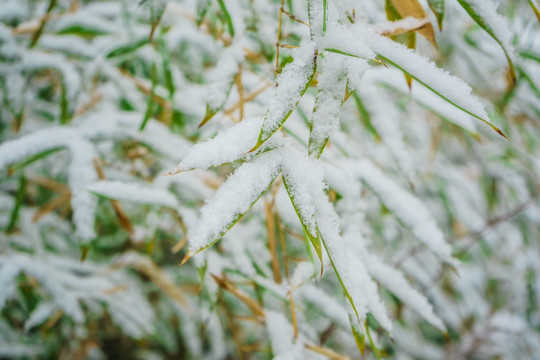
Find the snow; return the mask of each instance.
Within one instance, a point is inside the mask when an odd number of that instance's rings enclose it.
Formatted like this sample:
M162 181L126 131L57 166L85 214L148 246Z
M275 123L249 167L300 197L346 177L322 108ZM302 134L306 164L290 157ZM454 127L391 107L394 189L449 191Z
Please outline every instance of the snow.
M315 68L315 51L316 45L313 41L304 40L297 49L294 49L292 53L293 61L285 66L277 79L277 86L275 94L269 103L268 108L261 131L260 140L264 141L279 129L299 101L307 85L311 78Z
M125 201L130 201L143 204L148 204L164 206L174 209L179 208L179 203L173 194L163 189L150 187L151 186L134 183L129 183L118 181L99 181L86 186L86 190L108 198Z
M464 2L470 5L481 18L487 26L493 33L498 42L499 40L502 47L511 54L514 52L514 47L512 43L513 33L508 23L507 19L498 13L497 10L499 3L489 0L466 0Z
M97 236L94 228L94 221L97 204L97 199L83 189L90 183L97 180L97 175L94 166L94 161L97 157L92 143L84 139L77 137L72 137L68 145L72 156L68 171L68 181L71 192L71 206L73 210L73 221L76 226L76 233L84 243L88 243Z
M293 347L293 328L282 313L267 310L265 313L266 326L272 347L273 355L277 357L281 354L286 352Z
M306 283L316 274L316 270L313 264L309 262L301 262L296 267L290 280L290 288L294 289Z
M54 29L58 32L65 30L72 27L81 27L89 29L97 32L108 33L115 33L120 31L122 29L120 27L116 26L115 22L108 21L93 14L87 11L78 11L78 12L64 16L54 22Z
M371 70L366 77L370 77L368 82L375 81L395 89L403 94L409 94L413 100L417 101L421 105L439 115L445 119L473 133L476 133L476 124L471 116L453 106L424 87L414 85L409 89L403 75L397 71L393 71L390 69L380 69L375 70Z
M217 64L208 75L208 82L210 86L208 90L208 104L211 110L216 111L222 107L227 99L229 92L239 68L239 64L245 57L243 47L246 45L241 41L236 41L231 45L224 49L221 53L220 59Z
M25 331L28 331L34 327L41 324L49 318L57 309L54 303L50 302L41 302L38 306L30 315L28 319L24 325Z
M298 215L307 230L313 238L318 238L315 216L315 202L314 198L322 194L325 187L322 168L312 159L310 159L292 145L291 145L280 151L284 152L282 156L283 164L283 179L288 193Z
M442 260L447 262L453 266L457 266L457 262L452 256L452 252L451 248L445 241L444 236L430 213L420 200L408 192L404 190L387 177L375 166L366 160L353 165L357 175L381 200L400 220L410 228L414 235Z
M319 50L335 50L363 59L372 59L376 56L364 40L364 36L358 36L350 31L344 26L334 26L329 28L324 37L319 41Z
M324 56L320 62L320 69L321 73L318 78L318 87L319 89L315 106L312 117L311 124L309 146L309 152L313 155L318 155L322 150L326 142L339 128L339 115L345 94L346 82L346 78L343 73L343 65L344 57L333 53L329 53Z
M219 133L213 138L203 142L199 142L188 150L178 166L179 170L203 169L228 163L233 162L246 155L255 143L261 127L263 118L259 117L246 119L230 128Z
M434 314L432 307L424 296L410 286L402 273L388 265L385 264L375 256L367 253L363 258L368 271L380 284L393 293L407 306L414 310L420 315L425 318L428 322L442 331L446 331L445 327L441 320Z
M71 192L71 204L74 212L73 216L77 231L77 235L86 243L95 238L94 223L94 215L97 201L89 194L81 191L88 184L98 179L94 169L93 161L97 156L92 144L78 135L73 129L65 128L51 129L38 131L20 138L8 141L0 145L0 169L4 167L45 151L65 147L69 149L72 157L68 171L68 180Z
M273 151L259 155L252 161L243 164L233 173L201 210L201 215L197 225L189 236L191 251L195 253L203 250L221 237L239 217L243 215L270 185L279 173L280 167L278 154Z
M396 21L389 21L372 25L371 28L376 34L383 35L393 34L400 30L418 29L430 21L426 18L422 19L410 16L401 19Z
M333 297L314 285L308 284L296 291L303 300L312 304L330 319L335 322L344 329L348 329L350 326L348 313L344 306Z
M473 115L488 122L489 118L481 102L472 93L472 89L464 82L460 79L439 68L431 61L400 44L393 41L385 37L376 35L371 31L361 26L355 26L354 29L358 37L363 38L371 49L378 54L389 60L410 74L424 85Z

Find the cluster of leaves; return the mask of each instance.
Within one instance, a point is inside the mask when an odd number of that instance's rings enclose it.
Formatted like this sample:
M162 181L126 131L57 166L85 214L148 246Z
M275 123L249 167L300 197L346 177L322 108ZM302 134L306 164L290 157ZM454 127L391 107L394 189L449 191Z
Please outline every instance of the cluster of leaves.
M219 0L147 1L0 0L0 225L4 230L0 238L0 358L268 358L464 358L490 356L527 358L540 351L540 291L538 173L540 101L540 12L536 0L521 3L478 0L380 0Z

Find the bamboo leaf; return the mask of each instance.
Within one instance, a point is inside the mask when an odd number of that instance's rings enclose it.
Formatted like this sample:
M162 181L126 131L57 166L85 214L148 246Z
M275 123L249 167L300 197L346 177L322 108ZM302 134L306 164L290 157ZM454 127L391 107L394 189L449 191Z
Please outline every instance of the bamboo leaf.
M477 24L482 28L500 45L504 53L508 63L510 76L513 84L516 82L516 71L511 56L512 49L511 40L508 35L509 30L505 23L504 18L497 14L493 3L488 3L484 0L479 1L475 0L457 0L460 4Z
M282 153L286 151L287 156L283 156L283 181L290 199L303 227L321 262L321 275L322 273L322 253L321 236L317 227L315 197L319 194L324 194L324 175L322 170L315 160L311 159L303 152L297 149L292 144L281 149Z
M540 23L540 6L536 4L536 0L528 0L529 3Z
M6 232L9 233L13 231L17 225L19 217L20 210L24 201L25 192L26 184L26 179L24 175L19 176L19 181L17 191L17 195L15 199L15 203L13 208L11 212L8 224L6 228Z
M320 157L328 140L333 133L339 129L339 115L344 100L344 96L346 89L346 78L343 73L342 60L344 59L334 54L328 54L321 60L321 74L318 80L319 91L318 91L311 121L308 149L311 156Z
M310 35L312 40L316 40L320 38L326 32L327 12L327 0L308 0L308 13L310 29Z
M443 261L448 263L453 266L457 265L456 261L452 256L452 249L449 244L445 241L443 233L439 228L432 215L429 211L419 199L395 183L374 165L370 162L366 160L353 166L355 173L364 184L376 194L390 211L404 224L411 229L412 233Z
M491 123L482 103L472 94L472 89L461 80L436 67L431 61L413 52L402 45L380 36L361 31L366 41L378 55L382 59L408 74L417 81L449 103L488 125L501 136L507 138L505 134L497 127Z
M293 50L293 62L287 64L277 79L277 85L276 92L269 105L259 136L257 143L251 151L256 150L278 130L288 118L300 100L307 89L316 69L316 64L317 54L314 42L306 41L297 49Z
M218 0L218 3L227 23L228 30L231 37L234 37L235 33L233 21L224 1L225 0Z
M60 116L59 120L60 124L64 125L68 123L69 121L70 116L69 105L66 86L64 82L63 81L61 86L60 107Z
M136 183L131 183L116 181L112 181L102 180L91 184L86 187L87 190L94 194L110 199L135 202L135 203L156 205L168 207L176 210L180 205L174 195L168 191L160 188L140 185Z
M185 171L193 169L204 169L229 163L239 160L247 154L251 148L254 141L257 139L263 119L260 117L246 119L228 129L219 132L215 137L192 146L186 153L178 165L177 169L170 172L169 174L173 174L181 171Z
M443 31L442 30L445 11L445 0L428 0L428 3L431 9L435 15L437 19L439 30Z
M290 189L295 187L294 181L290 179L290 177L284 175L283 177L284 185L286 189L292 204L299 219L302 225L304 231L307 237L310 241L314 248L321 263L321 275L322 273L322 264L323 260L322 255L322 246L321 241L320 234L316 228L314 230L310 230L315 221L313 217L309 220L305 219L302 215L302 205L299 201L299 197L294 194Z
M11 174L18 170L23 168L31 164L48 156L49 155L61 150L61 147L57 147L59 148L54 148L46 150L30 156L24 160L18 162L8 167L8 172Z
M213 118L224 106L231 92L239 68L239 64L244 58L244 54L243 45L240 43L234 43L222 51L219 60L216 65L211 71L208 76L208 80L209 84L207 105L205 115L199 126L200 128Z
M130 42L124 45L115 48L109 52L106 56L107 59L110 59L130 54L134 52L143 46L149 43L147 39L140 39L140 40L132 42Z
M258 156L253 160L242 165L236 170L218 190L213 198L202 208L200 217L189 238L191 247L189 253L195 254L209 247L219 240L229 229L233 227L270 186L278 175L281 169L279 156L276 151L269 151Z
M143 120L139 128L140 131L143 131L147 124L149 119L151 118L154 112L155 104L155 90L157 83L157 65L153 61L151 69L151 77L152 85L150 93L148 100L147 108L144 115Z

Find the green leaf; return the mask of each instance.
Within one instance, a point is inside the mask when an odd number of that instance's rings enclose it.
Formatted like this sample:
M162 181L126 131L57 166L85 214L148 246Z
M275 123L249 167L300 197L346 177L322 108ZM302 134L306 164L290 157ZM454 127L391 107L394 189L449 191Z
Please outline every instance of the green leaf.
M296 213L302 225L304 231L306 235L312 244L316 252L321 264L321 275L323 271L323 264L321 238L319 231L316 228L314 234L309 230L310 226L306 222L306 221L301 214L300 208L300 204L298 203L297 198L290 190L292 185L291 183L292 179L287 176L283 176L283 182Z
M200 26L208 10L211 3L211 1L209 0L198 0L197 3L197 18L196 22L197 26Z
M379 360L381 359L380 351L373 341L370 331L369 316L366 320L366 322L365 326L366 332L370 345L371 348L374 354L376 359Z
M155 89L157 82L157 66L155 62L152 63L151 72L151 79L152 83L151 92L149 96L148 101L147 108L142 122L141 123L139 130L143 131L148 121L152 116L154 112L155 104L154 98L155 94Z
M231 36L232 38L235 34L234 25L231 17L226 7L224 0L218 0L219 5L221 10L222 10L224 16L227 23L229 33Z
M509 73L513 83L514 85L516 81L516 74L514 65L509 54L508 50L502 42L497 36L495 32L491 26L488 21L481 16L477 11L473 3L468 0L457 0L460 4L467 12L475 22L487 32L501 47L504 53L508 63L509 67Z
M215 243L238 222L270 187L281 171L280 157L274 150L257 156L252 160L240 166L236 170L218 190L214 196L201 210L201 215L197 225L193 230L190 236L190 242L192 247L187 255L191 256L211 246Z
M67 97L67 92L65 83L62 81L61 89L60 106L60 116L59 120L60 124L64 125L68 123L70 118L69 103Z
M365 335L361 333L361 332L357 326L353 322L350 316L349 315L349 319L351 330L351 332L355 340L355 342L362 356L362 358L365 354Z
M369 112L362 101L357 92L353 92L353 98L354 100L360 115L360 119L363 124L371 135L378 141L380 141L381 137L373 125L371 121L371 116Z
M327 12L328 6L328 2L327 0L323 0L323 27L322 29L323 35L325 34L327 26L327 16L328 18Z
M294 61L286 66L278 78L278 84L275 95L271 102L271 105L266 113L258 140L252 151L256 150L278 130L279 130L294 110L306 91L315 73L316 69L317 53L312 42L308 47L313 48L313 53L307 49L302 49L303 53L297 53ZM300 74L306 74L300 79L298 78ZM282 83L281 87L278 85Z
M132 53L148 43L147 39L140 39L140 40L132 42L129 43L118 47L111 51L105 56L109 59L113 58L118 57Z
M339 128L339 116L344 100L347 82L343 72L343 68L339 62L344 59L334 54L328 54L320 61L321 73L318 79L318 91L310 125L310 132L308 148L310 155L319 158L323 151L332 133Z
M427 83L405 69L403 65L398 64L390 59L378 53L378 55L381 59L391 64L396 67L410 76L418 82L452 105L456 107L477 119L483 122L492 128L493 130L506 139L508 138L499 128L492 124L489 120L485 119L465 108L459 105L455 102L451 100L447 97L443 95Z
M443 31L442 30L443 26L443 22L445 11L445 1L443 0L428 0L428 3L431 9L435 15L437 19L439 30Z
M57 34L62 35L78 35L82 37L86 37L91 38L93 37L107 34L106 32L99 30L87 27L83 25L73 25L62 29L57 32Z
M17 224L19 217L20 209L24 200L24 196L26 184L26 179L24 175L19 176L19 182L14 206L11 212L9 222L6 228L6 232L8 233L12 232L15 228Z
M329 259L340 284L345 295L348 300L354 311L358 321L360 320L360 317L357 309L352 298L352 297L349 292L343 281L341 276L328 249L327 245L323 238L321 237L322 242L328 255Z
M537 4L536 6L535 0L528 0L529 3L539 22L540 22L540 8Z
M13 173L18 170L23 168L35 162L36 161L46 157L51 154L56 152L62 149L63 148L52 148L31 156L22 161L19 162L12 165L8 167L8 171L9 173Z

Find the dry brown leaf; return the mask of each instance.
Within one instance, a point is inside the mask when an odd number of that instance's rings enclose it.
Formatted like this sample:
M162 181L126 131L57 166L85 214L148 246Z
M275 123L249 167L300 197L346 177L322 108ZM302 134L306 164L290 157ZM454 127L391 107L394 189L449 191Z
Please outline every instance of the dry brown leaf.
M31 220L34 223L38 222L42 217L48 214L61 206L65 206L69 207L70 205L71 194L69 193L62 193L50 200L44 205L37 209L34 213Z
M129 219L123 208L118 200L109 199L110 202L114 210L116 216L122 228L127 231L130 235L134 235L134 228L132 223ZM101 166L100 160L96 158L94 161L94 166L100 180L106 180L105 174Z
M261 317L265 318L265 313L262 307L258 303L236 287L234 284L227 280L219 277L211 273L212 278L215 280L219 287L220 287L234 295L240 300L255 314Z
M312 344L307 344L306 343L305 348L309 350L325 356L333 360L350 360L350 358L346 356L340 354L331 349L319 346Z
M271 257L271 264L273 273L274 281L279 284L282 280L281 275L278 256L277 247L277 241L276 237L274 216L273 207L273 203L266 198L264 207L266 228L267 232L268 246Z
M166 273L149 258L141 255L124 258L124 262L119 265L132 266L138 271L146 276L157 286L171 298L180 305L187 308L189 306L180 288L175 283L171 277Z
M390 0L403 19L410 16L419 19L427 19L427 14L422 6L418 0ZM424 26L417 31L428 40L433 46L437 47L434 29L430 21Z

